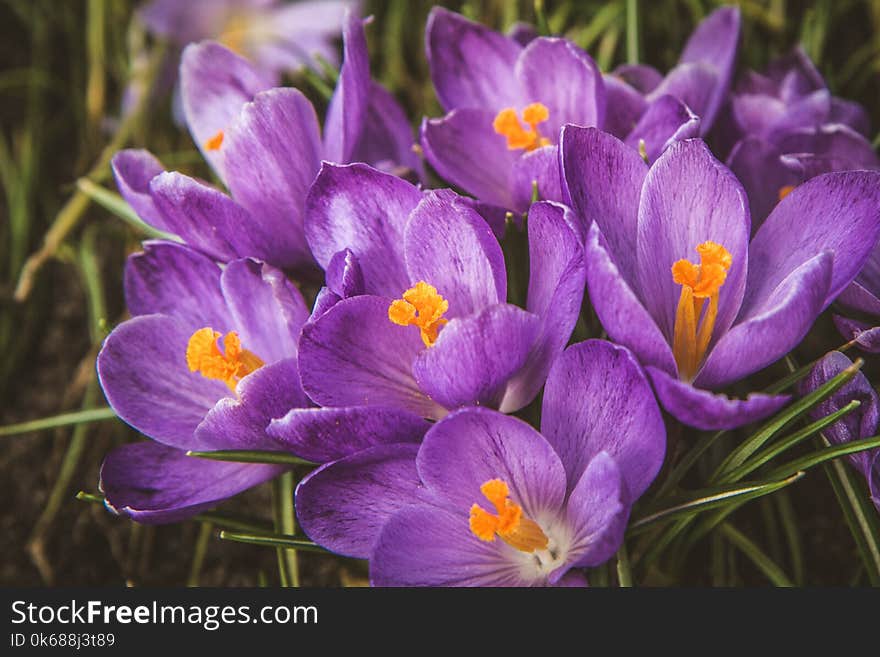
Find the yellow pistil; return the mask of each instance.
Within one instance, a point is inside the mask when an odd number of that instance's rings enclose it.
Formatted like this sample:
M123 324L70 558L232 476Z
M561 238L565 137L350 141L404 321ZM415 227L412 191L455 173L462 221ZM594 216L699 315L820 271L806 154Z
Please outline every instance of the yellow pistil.
M195 331L189 339L186 351L186 360L190 371L199 373L206 378L223 381L233 392L240 379L263 366L265 362L253 353L241 347L241 342L236 332L228 332L223 339L223 351L221 351L218 344L221 334L208 327Z
M778 190L778 201L782 201L786 196L794 190L795 186L793 185L785 185Z
M448 309L449 303L437 291L435 287L423 281L420 281L404 292L401 299L394 300L389 307L388 312L389 321L402 326L416 325L420 330L421 337L425 345L430 347L436 342L440 328L449 321L442 317Z
M491 514L475 503L470 509L469 526L473 534L483 541L494 542L496 534L509 545L523 552L533 552L547 547L549 540L538 524L524 515L522 507L510 500L508 486L502 479L493 479L481 484L480 491L494 506L497 514Z
M508 150L514 150L523 149L527 151L532 151L539 147L550 145L550 140L540 135L537 126L549 119L549 110L545 105L536 102L529 105L522 111L522 120L529 128L524 128L514 108L507 108L500 111L496 116L493 122L495 132L506 137Z
M206 150L211 151L215 151L220 149L224 138L224 134L223 130L218 130L216 134L211 137L204 142L204 146Z
M671 269L674 282L682 286L676 314L673 339L673 352L681 379L692 380L708 348L718 311L719 291L732 264L732 257L729 251L718 243L707 241L697 246L696 250L700 256L700 264L696 265L684 259L675 262ZM709 300L708 309L703 313L705 299Z

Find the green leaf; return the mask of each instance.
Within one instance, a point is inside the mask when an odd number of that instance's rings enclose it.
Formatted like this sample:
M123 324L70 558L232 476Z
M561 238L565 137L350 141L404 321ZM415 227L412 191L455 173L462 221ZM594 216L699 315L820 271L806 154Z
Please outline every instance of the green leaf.
M156 229L140 219L133 209L121 196L86 178L77 179L77 188L89 198L127 223L139 233L147 237L177 242L183 242L178 236Z
M791 580L778 565L753 542L731 525L726 523L719 528L720 533L732 544L748 557L757 568L762 571L773 584L779 587L793 587L794 585Z
M880 436L873 437L852 441L841 445L837 445L825 448L789 462L775 469L767 475L772 478L789 476L794 473L804 471L833 459L871 449L880 447Z
M248 533L224 531L220 532L220 539L271 547L291 549L325 553L328 551L308 539L283 534L269 533L260 533L250 532Z
M110 407L83 410L6 426L0 427L0 436L14 435L40 431L59 427L113 419L117 417L115 412Z
M211 460L232 462L286 465L293 465L316 466L313 462L302 459L288 453L256 450L219 450L215 451L186 451L187 456Z

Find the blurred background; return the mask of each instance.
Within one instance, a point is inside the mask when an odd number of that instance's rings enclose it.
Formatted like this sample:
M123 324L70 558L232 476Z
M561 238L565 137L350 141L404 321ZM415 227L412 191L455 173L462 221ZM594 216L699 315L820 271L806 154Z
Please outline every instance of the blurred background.
M145 527L111 515L97 502L77 499L77 492L97 493L98 469L110 447L135 438L134 432L109 414L95 378L94 360L103 337L126 316L122 288L123 262L144 236L112 210L115 197L101 196L102 189L116 192L108 166L109 157L122 147L146 147L168 166L193 175L210 176L187 131L173 119L173 77L179 49L148 32L137 18L139 3L122 0L0 0L0 555L0 585L254 585L278 583L274 550L219 541L211 524L194 521L166 527ZM800 42L827 80L833 93L865 104L875 130L880 124L880 1L830 1L754 0L739 2L744 20L738 70L762 67ZM387 0L362 3L362 14L376 16L368 31L373 74L401 100L416 126L423 115L439 115L424 56L423 29L432 1ZM563 34L591 53L604 71L626 61L626 1L493 1L439 3L503 31L518 21L546 20L550 32ZM847 585L839 564L853 562L855 548L827 482L818 475L791 490L804 544L803 567L811 584ZM699 20L721 3L707 0L640 0L640 58L664 72L675 64L685 40ZM301 554L303 585L356 585L365 583L365 565L324 555ZM327 73L301 72L285 80L302 88L322 111L326 106ZM261 487L224 506L230 513L242 509L270 521L269 491ZM771 552L777 550L776 523L756 504L751 521ZM732 562L724 585L761 583L747 562ZM676 575L683 584L718 584L699 569ZM74 412L93 421L72 424L55 416ZM821 353L822 340L802 346L808 359ZM658 570L651 581L662 585L668 575ZM821 321L817 331L833 331ZM825 348L840 341L831 336Z

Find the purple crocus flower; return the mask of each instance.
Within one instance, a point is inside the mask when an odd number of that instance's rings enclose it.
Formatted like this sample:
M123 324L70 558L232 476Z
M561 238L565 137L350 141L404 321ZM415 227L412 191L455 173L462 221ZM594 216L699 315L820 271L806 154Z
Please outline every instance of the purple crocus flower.
M484 408L461 409L431 427L421 446L387 445L364 451L319 468L300 484L295 494L299 523L313 540L329 549L347 556L369 559L371 583L378 586L511 586L584 585L586 579L575 569L602 564L619 548L632 504L648 488L663 462L666 430L646 377L629 351L607 342L592 340L566 349L551 371L544 391L541 433L519 419Z
M651 167L613 136L594 129L565 127L561 147L562 170L571 205L589 227L586 243L587 281L593 306L611 338L633 350L647 369L662 405L683 423L703 429L732 428L769 415L783 405L788 397L753 394L743 401L713 393L776 361L803 339L816 317L858 274L880 234L880 173L864 171L823 174L797 187L777 205L751 241L748 202L742 187L732 173L715 159L700 139L674 143Z
M861 349L871 353L880 353L880 244L874 249L857 277L838 297L835 305L839 307L841 314L833 315L834 322L841 334L848 340L854 340Z
M570 42L559 38L536 37L523 46L515 37L501 34L442 8L436 7L431 11L426 29L426 47L433 83L441 105L448 114L441 119L427 119L422 123L421 140L426 158L442 177L487 203L521 212L527 210L532 194L532 182L537 181L541 199L561 201L556 144L561 126L567 123L589 126L603 126L605 114L605 94L601 74L590 56Z
M728 92L735 65L740 29L740 13L737 7L721 7L704 19L689 38L677 65L665 77L648 65L623 65L604 77L608 108L605 129L632 146L637 146L640 139L645 141L649 158L652 162L670 141L708 134Z
M153 0L138 10L139 17L151 32L167 39L181 48L191 43L209 39L215 40L253 62L259 70L277 82L284 71L292 71L304 65L314 66L313 57L319 55L331 62L337 62L337 53L333 41L339 34L345 11L357 4L349 0L325 0L287 3L274 0Z
M832 444L838 445L865 438L874 437L877 433L880 416L880 400L875 390L862 372L858 372L854 377L831 396L813 409L810 414L812 419L817 420L839 410L855 399L861 402L860 407L824 430L824 434ZM863 475L867 482L872 502L880 513L880 449L873 449L849 455L847 459L853 467ZM833 350L817 363L810 375L802 384L803 394L809 394L853 364L844 354Z
M869 130L867 114L859 104L831 96L821 76L802 49L797 48L794 52L772 63L765 75L749 71L739 83L730 100L728 110L718 127L718 139L723 153L728 151L727 164L743 183L748 195L752 214L753 230L757 229L773 208L793 187L821 173L862 169L880 169L880 161L866 137Z
M514 412L534 399L551 365L568 340L578 315L584 287L583 247L571 213L566 207L548 202L536 203L529 212L528 229L531 269L526 310L507 302L507 273L500 244L471 201L446 190L424 192L405 181L363 165L336 166L325 163L309 194L306 231L314 255L327 272L328 286L316 305L315 319L304 328L300 348L302 384L312 399L321 406L367 406L382 404L408 410L422 417L438 419L461 405L484 405Z
M186 243L222 263L240 257L255 257L280 268L304 271L315 265L304 236L303 210L306 194L323 161L348 162L362 159L385 168L409 168L420 172L418 157L411 151L412 133L402 109L386 91L369 79L369 65L362 20L350 12L345 20L345 59L327 117L323 142L315 110L303 94L294 88L271 88L271 81L244 59L214 42L188 45L181 64L184 107L191 134L231 196L203 182L176 172L167 172L155 157L143 150L124 150L113 158L113 168L119 190L143 220L161 230L180 236Z
M153 440L124 445L108 454L101 469L101 488L111 509L145 523L171 522L185 518L277 475L283 468L278 466L211 461L186 456L187 450L283 449L263 431L271 419L293 408L312 405L299 385L296 341L309 312L298 290L276 269L250 259L233 260L222 270L213 261L186 246L164 242L147 242L144 253L131 256L126 266L125 287L128 306L134 317L115 328L106 339L97 360L98 376L109 404L122 419Z

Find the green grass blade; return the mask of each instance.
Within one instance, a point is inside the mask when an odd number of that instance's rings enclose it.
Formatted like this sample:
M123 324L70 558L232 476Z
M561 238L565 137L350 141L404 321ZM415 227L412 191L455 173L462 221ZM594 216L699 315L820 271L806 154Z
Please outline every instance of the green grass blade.
M112 419L117 417L115 412L109 407L90 409L62 414L50 417L0 427L0 436L9 436L41 431L59 427Z
M269 533L253 533L233 532L224 530L220 532L220 539L278 548L301 550L315 552L325 553L328 551L309 540L289 535Z
M719 528L720 532L730 543L734 545L776 586L781 587L794 587L793 583L780 567L752 541L732 526L726 523Z
M287 453L255 450L220 450L216 451L187 451L187 456L211 460L232 462L289 465L316 466L316 464Z
M178 236L158 230L141 220L131 207L121 196L86 178L79 178L76 186L90 199L127 223L140 234L150 238L179 242L183 242Z

